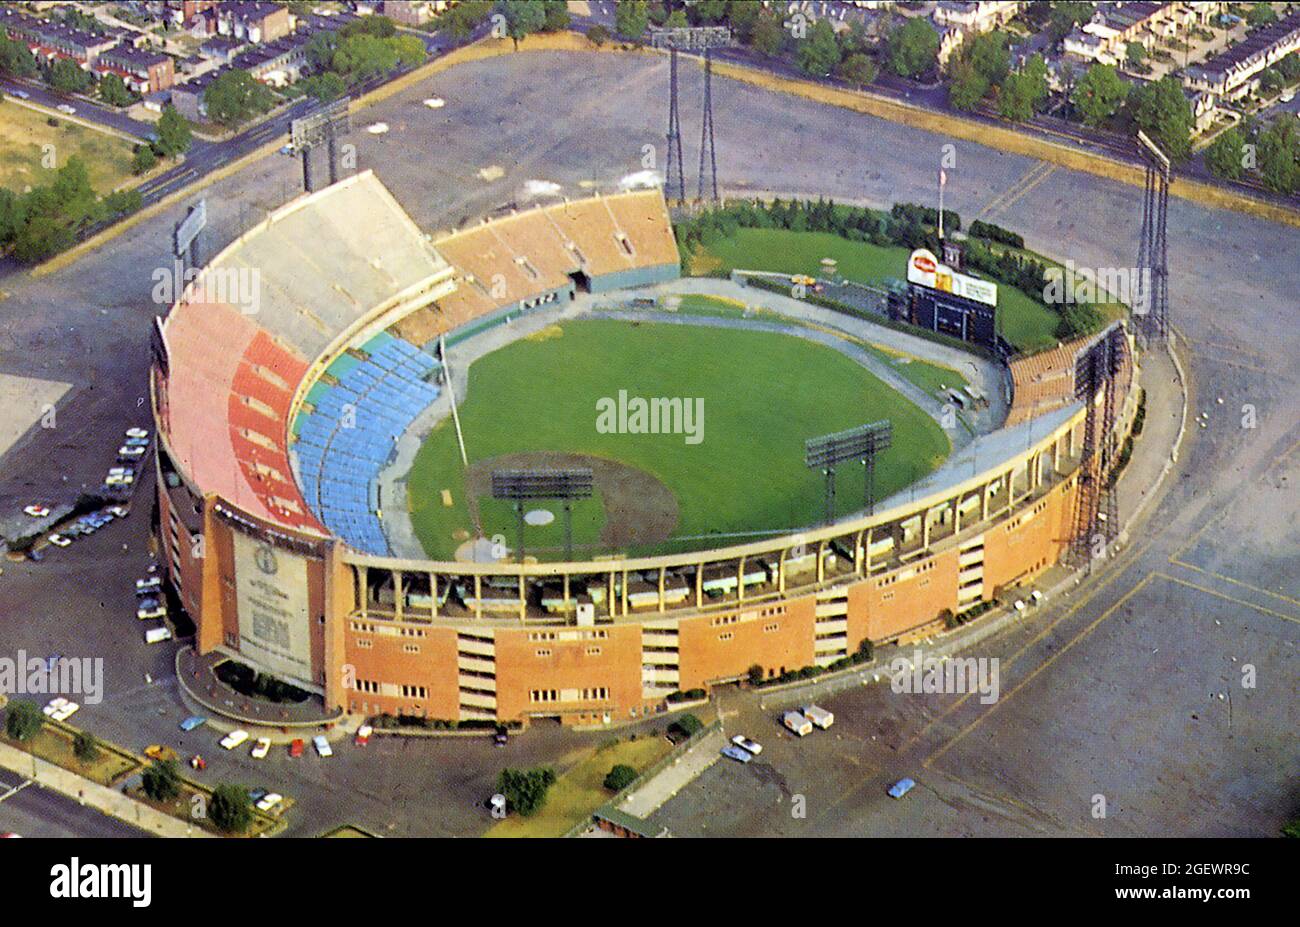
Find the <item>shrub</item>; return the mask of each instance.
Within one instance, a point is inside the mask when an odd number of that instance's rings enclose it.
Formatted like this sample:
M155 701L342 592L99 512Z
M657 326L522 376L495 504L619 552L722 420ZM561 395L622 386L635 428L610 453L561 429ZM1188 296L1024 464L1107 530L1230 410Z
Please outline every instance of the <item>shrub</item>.
M11 738L20 742L26 742L35 737L42 729L44 722L44 717L40 708L34 703L24 700L18 700L10 703L7 710L5 733Z
M223 783L217 786L213 793L209 808L211 820L220 829L228 833L240 833L247 829L252 820L252 810L248 791L242 786Z
M168 802L174 800L180 793L180 777L174 760L160 761L155 760L144 772L142 778L142 786L145 793L150 799L159 802Z
M611 768L603 782L605 788L616 793L621 791L631 785L639 775L633 767L623 764L617 764Z
M508 807L528 818L543 806L548 788L554 784L556 777L554 771L547 766L528 770L503 769L498 777L497 791L506 797Z
M76 734L73 744L74 755L82 764L90 764L96 761L100 755L100 749L96 738L88 732L82 730Z

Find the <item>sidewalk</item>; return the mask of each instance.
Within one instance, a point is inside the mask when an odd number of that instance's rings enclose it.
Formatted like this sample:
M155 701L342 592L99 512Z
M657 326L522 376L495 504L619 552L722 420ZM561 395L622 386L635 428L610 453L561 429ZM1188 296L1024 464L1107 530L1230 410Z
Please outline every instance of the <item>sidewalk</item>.
M705 736L663 770L645 782L637 785L617 806L619 810L639 818L645 819L693 781L720 758L720 750L728 744L726 733L720 728Z
M168 837L208 837L212 835L183 821L162 813L113 789L93 782L6 744L0 743L0 767L32 780L41 786L50 788L87 806L137 827L153 836Z

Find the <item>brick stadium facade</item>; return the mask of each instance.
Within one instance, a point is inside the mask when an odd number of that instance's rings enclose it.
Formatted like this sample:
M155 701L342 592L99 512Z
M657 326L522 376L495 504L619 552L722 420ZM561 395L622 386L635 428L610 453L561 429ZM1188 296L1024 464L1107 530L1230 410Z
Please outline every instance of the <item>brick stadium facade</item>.
M211 299L202 276L159 328L152 386L158 429L159 533L170 579L197 626L196 650L221 653L315 692L327 707L356 713L513 722L551 716L576 725L622 721L663 709L668 695L743 678L757 665L768 678L811 665L828 666L869 642L908 641L942 631L947 613L959 614L1054 565L1068 548L1084 435L1085 404L1072 400L1073 378L1035 369L1038 387L1012 401L1012 424L963 448L930 477L878 506L877 513L790 537L683 555L570 563L432 562L361 551L340 541L306 500L292 423L342 356L380 325L417 344L502 312L518 312L548 295L672 278L677 258L666 209L658 190L593 198L499 218L427 242L373 176L364 175L295 202L234 244L205 271L279 254L297 222L313 229L312 254L342 280L375 268L365 253L320 260L353 239L376 248L365 227L405 227L403 239L382 242L383 255L404 255L381 269L382 287L368 293L365 279L354 280L339 308L316 304L310 311L326 328L295 344L304 309L291 297L245 318ZM1117 429L1126 433L1136 406L1131 348L1121 373L1122 403ZM1041 363L1071 366L1075 353L1063 346ZM359 219L363 199L373 219Z

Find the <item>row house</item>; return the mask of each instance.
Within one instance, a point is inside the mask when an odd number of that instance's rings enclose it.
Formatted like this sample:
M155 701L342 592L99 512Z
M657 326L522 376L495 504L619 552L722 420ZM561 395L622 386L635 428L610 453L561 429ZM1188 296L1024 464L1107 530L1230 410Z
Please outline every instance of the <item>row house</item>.
M1253 92L1259 85L1259 75L1285 57L1300 50L1300 11L1296 11L1280 21L1255 29L1241 42L1202 64L1187 69L1183 84L1190 90L1211 93L1224 100L1234 100Z
M115 35L95 33L24 15L4 7L0 12L0 26L10 39L24 42L38 60L48 63L59 58L71 59L86 67L94 63L99 56L119 43L119 39Z
M1014 0L972 0L972 2L955 2L955 0L942 0L937 3L933 13L934 20L938 25L954 27L967 32L984 33L1004 25L1024 8L1028 4Z
M169 89L175 84L175 64L170 56L154 51L129 47L117 47L100 54L92 69L100 78L110 73L117 74L132 91L145 95Z

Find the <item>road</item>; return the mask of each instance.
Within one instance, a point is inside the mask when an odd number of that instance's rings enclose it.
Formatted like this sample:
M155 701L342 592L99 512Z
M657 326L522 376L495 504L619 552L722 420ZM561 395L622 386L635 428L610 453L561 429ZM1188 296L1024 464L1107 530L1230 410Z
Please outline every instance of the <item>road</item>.
M0 832L16 833L26 838L90 837L95 838L134 838L148 836L132 826L82 806L75 800L40 786L7 771L0 771Z

